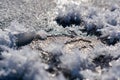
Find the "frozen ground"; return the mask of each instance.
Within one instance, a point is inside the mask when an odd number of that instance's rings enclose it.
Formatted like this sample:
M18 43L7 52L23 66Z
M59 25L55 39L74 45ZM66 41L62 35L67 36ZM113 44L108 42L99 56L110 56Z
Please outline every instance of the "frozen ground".
M80 0L0 0L0 80L120 80L120 0ZM30 41L27 41L30 36ZM35 37L40 37L38 38Z

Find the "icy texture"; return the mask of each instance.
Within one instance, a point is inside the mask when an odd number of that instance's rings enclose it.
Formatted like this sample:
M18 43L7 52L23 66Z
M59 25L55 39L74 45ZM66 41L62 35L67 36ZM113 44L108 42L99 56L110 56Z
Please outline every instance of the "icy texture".
M0 58L0 80L119 80L120 78L120 20L120 0L80 0L33 0L0 0ZM18 49L18 45L16 45L16 42L21 40L21 43L23 38L26 38L24 42L20 44L24 44L26 45L21 45ZM32 35L32 38L29 43L27 42ZM19 37L15 37L16 34ZM24 36L29 34L30 36Z

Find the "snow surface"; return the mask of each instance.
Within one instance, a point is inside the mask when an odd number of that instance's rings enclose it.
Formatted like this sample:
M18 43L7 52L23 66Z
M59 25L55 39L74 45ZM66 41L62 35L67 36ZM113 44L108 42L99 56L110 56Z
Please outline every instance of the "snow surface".
M119 80L120 78L120 21L120 0L81 0L23 0L0 0L0 80ZM29 44L21 47L17 49L15 43L17 39L14 36L15 34L24 33L27 32L34 32L42 38L37 40L36 39Z

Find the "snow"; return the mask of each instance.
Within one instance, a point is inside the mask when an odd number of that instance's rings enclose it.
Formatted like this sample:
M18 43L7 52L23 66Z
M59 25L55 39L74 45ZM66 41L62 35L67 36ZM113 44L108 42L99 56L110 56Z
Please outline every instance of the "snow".
M0 0L0 7L0 80L96 80L119 80L120 78L120 33L120 0L80 0L35 0L34 1L30 0ZM14 36L22 33L27 35L33 35L33 39L28 43L19 47L20 48L16 47L16 42L19 38ZM30 36L26 36L27 39ZM20 39L25 38L24 36Z

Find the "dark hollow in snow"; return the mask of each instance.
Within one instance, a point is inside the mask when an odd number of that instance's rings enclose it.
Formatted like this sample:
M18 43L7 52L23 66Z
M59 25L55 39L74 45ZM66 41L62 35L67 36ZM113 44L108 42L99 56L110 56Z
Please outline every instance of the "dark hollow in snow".
M84 34L85 31L87 34L87 35L91 35L100 36L101 35L101 31L99 31L97 25L93 23L88 23L84 22L85 25L83 26L85 26L83 30L82 28L81 30Z
M111 39L107 39L106 42L108 45L114 45L120 40L116 38L114 38L112 42Z
M0 54L1 56L1 52L5 51L4 50L1 46L0 49Z
M102 68L106 68L110 66L109 63L110 62L113 60L113 57L109 55L101 55L97 56L97 57L93 59L93 63L97 66L96 67L100 66Z
M16 37L16 41L15 42L17 47L19 47L24 46L30 43L31 41L32 43L33 38L34 40L35 34L34 32L24 32L26 33L21 33L13 35Z
M106 22L109 24L113 26L116 26L117 25L117 21L114 19L110 20L110 19Z
M86 32L87 32L87 37L88 35L93 36L91 35L100 36L101 34L100 30L99 32L95 27L93 28L92 29L87 31L87 29L86 28L81 30L83 33Z
M11 73L6 76L2 76L1 75L0 80L23 80L23 76L18 74L12 73Z
M115 45L118 41L119 43L119 39L117 37L113 38L109 38L108 39L109 35L105 35L107 36L97 38L100 39L102 43L109 45Z
M56 76L59 75L59 72L62 73L67 80L83 80L83 76L80 74L78 69L73 69L71 70L66 67L61 66L61 63L60 56L62 56L62 53L58 54L55 54L49 53L49 55L42 54L44 60L46 56L48 58L49 58L47 62L47 64L50 66L45 70L51 74L55 74Z
M62 16L58 16L55 18L55 22L56 21L58 25L62 25L64 28L68 26L75 25L80 25L82 21L80 14L73 12L72 13L68 13L67 15Z
M63 74L66 78L68 80L83 80L83 76L79 73L79 70L75 69L77 70L72 69L74 70L70 70L66 68L62 68L60 69Z

